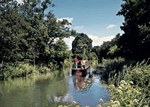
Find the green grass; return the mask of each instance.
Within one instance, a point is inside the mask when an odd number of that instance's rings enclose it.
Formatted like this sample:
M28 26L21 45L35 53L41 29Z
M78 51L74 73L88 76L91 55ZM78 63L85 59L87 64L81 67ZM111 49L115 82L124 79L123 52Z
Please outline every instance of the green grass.
M106 103L103 104L104 107L110 106L121 107L143 107L145 106L146 107L150 106L150 77L150 65L149 65L144 61L140 63L139 62L135 63L135 61L126 61L125 59L121 58L117 58L113 59L104 59L103 61L105 66L107 67L102 76L103 76L103 79L106 80L109 85L109 90L112 96L110 97L110 101ZM119 105L114 105L117 104Z

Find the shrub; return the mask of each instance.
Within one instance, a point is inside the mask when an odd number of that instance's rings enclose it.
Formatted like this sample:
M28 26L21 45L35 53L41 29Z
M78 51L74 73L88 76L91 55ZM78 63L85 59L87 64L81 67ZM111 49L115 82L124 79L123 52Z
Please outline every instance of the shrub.
M149 101L150 100L145 98L145 93L144 95L141 91L141 88L135 85L134 86L132 81L125 82L127 81L123 80L119 83L121 84L117 87L116 88L113 84L109 85L109 90L111 94L111 98L109 102L103 103L103 106L106 107L110 106L119 107L139 107L148 106L149 102Z
M135 64L135 61L128 61L116 59L111 59L113 60L108 59L104 59L104 63L106 67L107 67L102 76L104 77L102 78L106 77L106 79L109 84L113 84L114 85L110 85L110 91L112 95L111 100L112 98L112 102L106 103L106 105L110 105L113 104L114 101L119 101L120 105L123 106L130 106L135 107L146 106L150 106L150 90L149 92L150 84L150 65L149 65L144 61L140 63L139 62Z

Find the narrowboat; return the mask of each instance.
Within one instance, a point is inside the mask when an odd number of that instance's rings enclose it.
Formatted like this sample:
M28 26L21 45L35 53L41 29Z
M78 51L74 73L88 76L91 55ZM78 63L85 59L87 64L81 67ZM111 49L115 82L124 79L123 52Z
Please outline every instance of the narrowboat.
M90 64L88 60L84 60L85 62L85 64L83 66L82 63L83 60L79 60L78 65L77 63L77 68L74 68L74 64L73 63L72 70L72 74L75 74L80 76L84 76L89 72L88 68L90 68Z

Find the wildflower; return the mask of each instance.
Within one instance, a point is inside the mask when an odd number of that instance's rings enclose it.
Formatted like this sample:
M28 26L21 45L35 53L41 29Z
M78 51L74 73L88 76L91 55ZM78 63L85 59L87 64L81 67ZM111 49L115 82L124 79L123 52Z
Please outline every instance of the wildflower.
M132 101L138 104L138 101L140 100L135 99Z
M120 92L118 93L122 94L122 91L118 89L117 92Z
M131 84L134 84L133 81L128 82Z
M118 101L114 101L114 103L118 105L119 106L120 106L120 102Z
M71 102L75 104L76 104L76 101Z
M113 100L110 100L110 102L113 102Z
M99 103L97 106L98 107L102 107Z
M148 105L144 105L143 107L150 107Z
M125 80L121 80L122 85L123 84L127 84Z
M109 86L109 87L114 88L116 87L112 84L110 85Z
M130 105L126 105L126 107L133 107Z
M103 102L103 99L98 100L101 101Z
M124 86L124 84L119 85L123 88Z
M122 89L121 85L120 87L119 85L118 89Z

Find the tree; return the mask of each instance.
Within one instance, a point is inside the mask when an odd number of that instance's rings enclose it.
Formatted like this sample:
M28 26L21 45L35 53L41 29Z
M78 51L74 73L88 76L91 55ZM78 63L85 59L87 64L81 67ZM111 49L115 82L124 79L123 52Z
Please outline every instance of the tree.
M0 55L4 61L9 63L24 62L22 61L32 64L44 64L48 65L49 62L53 63L57 63L57 61L53 59L56 56L53 56L56 51L58 51L56 48L56 44L53 44L55 38L63 39L64 37L68 37L73 36L77 34L76 31L72 30L65 26L71 24L66 20L61 21L57 21L54 15L50 12L46 13L45 11L49 6L54 7L54 3L53 5L50 0L42 0L44 1L36 0L23 0L24 4L19 4L15 1L11 0L5 1L7 0L2 0L0 3L0 31L1 29L0 36ZM59 45L62 43L65 48L62 52L66 52L66 48L62 41ZM67 54L69 53L65 54L63 55L69 55ZM63 58L67 58L66 56ZM51 56L49 55L52 54Z
M146 58L150 57L149 52L150 54L150 51L145 47L150 43L143 41L150 32L150 19L147 17L150 17L150 13L149 15L150 9L150 2L147 0L123 0L126 2L120 6L123 8L116 14L119 15L123 15L125 19L125 21L121 27L121 31L122 29L125 33L120 37L119 42L119 48L121 48L123 56L130 59L130 58L134 58L137 60L142 60ZM138 56L137 54L138 52Z
M79 56L82 55L82 54L87 56L90 51L91 51L92 47L92 41L86 34L82 33L80 33L80 34L76 36L72 43L72 52L74 55L79 54Z
M27 34L23 28L25 26L29 24L27 23L26 25L25 22L23 19L23 14L19 13L19 10L20 6L16 3L18 2L13 2L1 0L3 1L0 4L0 9L1 7L0 14L0 30L1 28L0 37L0 47L1 51L0 52L0 56L2 56L5 61L6 62L10 62L21 61L24 55L25 55L24 51L27 43L25 38L23 37Z
M100 46L94 46L91 51L91 52L95 52L98 57L100 63L101 61L102 63L102 57L107 58L111 58L115 57L120 56L119 50L120 50L118 47L119 44L118 43L120 37L120 33L116 34L116 36L110 41L102 42L104 43Z

